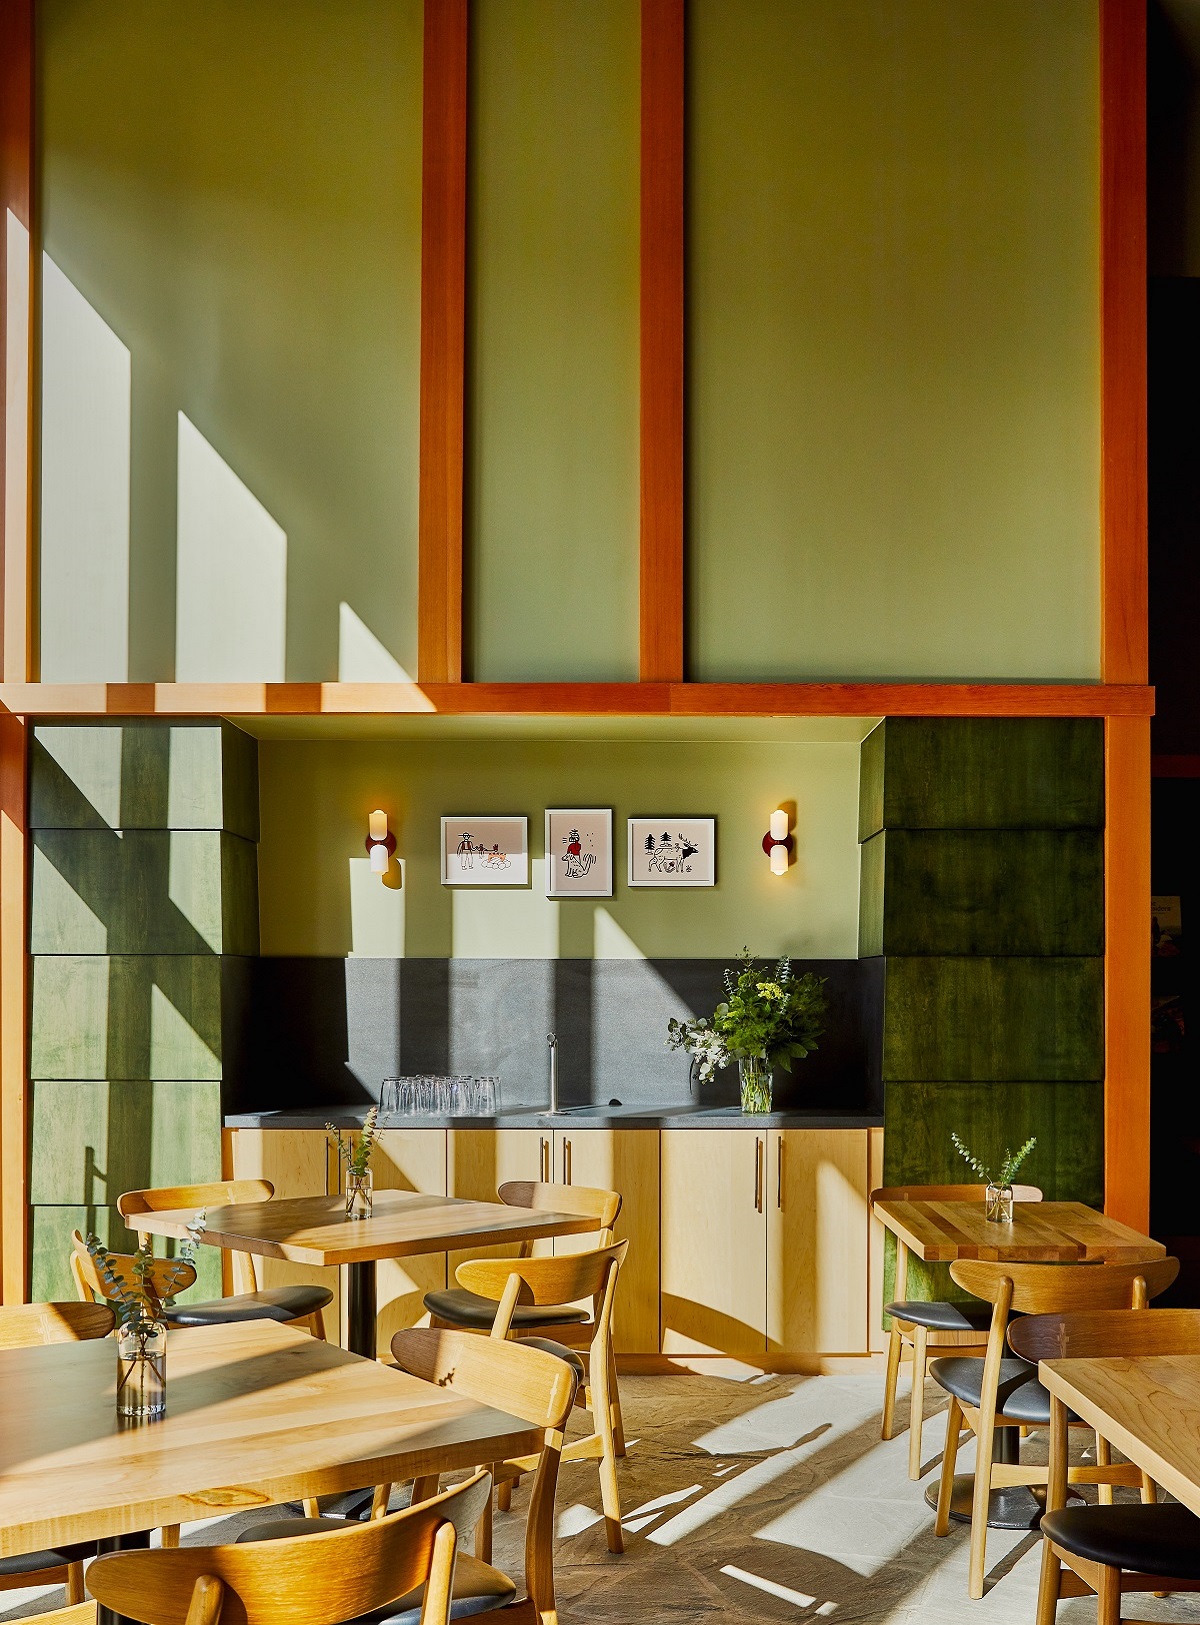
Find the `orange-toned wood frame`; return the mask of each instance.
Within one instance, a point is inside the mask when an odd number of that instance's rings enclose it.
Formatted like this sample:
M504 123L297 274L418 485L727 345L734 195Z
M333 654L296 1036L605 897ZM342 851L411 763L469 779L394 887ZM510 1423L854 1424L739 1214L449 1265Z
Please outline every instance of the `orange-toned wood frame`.
M38 684L34 664L35 276L38 250L33 132L33 0L0 0L0 111L5 202L29 232L28 261L0 292L0 346L6 358L3 437L3 681L0 685L0 887L0 1166L4 1297L25 1295L26 1093L25 718L42 715L475 714L815 716L832 715L1092 716L1105 718L1107 775L1106 896L1106 1166L1108 1211L1140 1229L1147 1227L1149 1200L1149 723L1154 701L1147 678L1145 278L1145 0L1098 0L1101 44L1101 202L1102 682L1098 684L827 683L735 684L685 682L684 495L684 0L642 0L641 682L626 684L479 684L463 681L463 411L465 355L468 0L425 0L422 256L418 684Z

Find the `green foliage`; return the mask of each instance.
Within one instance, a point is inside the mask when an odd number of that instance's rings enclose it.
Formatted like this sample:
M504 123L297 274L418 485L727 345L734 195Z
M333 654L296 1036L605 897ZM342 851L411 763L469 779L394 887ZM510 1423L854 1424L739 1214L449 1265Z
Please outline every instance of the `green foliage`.
M141 1331L158 1318L162 1307L171 1305L189 1267L194 1266L196 1251L206 1227L206 1211L200 1210L187 1226L187 1238L181 1245L173 1267L164 1279L162 1293L157 1292L153 1283L154 1258L149 1244L139 1246L132 1259L133 1286L119 1271L115 1255L92 1233L86 1239L87 1250L95 1261L104 1286L106 1299L112 1305L118 1325Z
M1028 1139L1015 1154L1007 1147L1004 1158L995 1177L981 1161L970 1152L956 1132L951 1132L951 1139L956 1149L980 1179L988 1184L1000 1186L1010 1185L1019 1168L1033 1150L1037 1142L1036 1136Z
M345 1166L348 1175L355 1178L361 1178L368 1172L373 1151L378 1138L379 1105L372 1105L366 1114L362 1132L357 1138L352 1134L343 1135L341 1130L328 1121L325 1128L333 1136L339 1158Z
M710 1017L683 1022L672 1017L668 1025L667 1047L684 1050L694 1057L701 1082L709 1082L720 1068L737 1059L762 1058L771 1067L790 1071L794 1060L803 1058L816 1048L828 1006L824 991L825 979L811 972L795 978L787 955L779 959L772 976L760 969L747 949L742 950L736 966L724 972L726 996Z

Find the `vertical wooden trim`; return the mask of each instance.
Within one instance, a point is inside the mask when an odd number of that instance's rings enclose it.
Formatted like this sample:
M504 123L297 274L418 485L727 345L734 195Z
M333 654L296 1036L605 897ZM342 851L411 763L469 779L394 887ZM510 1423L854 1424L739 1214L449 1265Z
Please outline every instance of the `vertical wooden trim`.
M1150 1106L1150 719L1110 718L1105 721L1106 749L1105 917L1106 921L1105 1027L1105 1206L1108 1213L1144 1232L1149 1222Z
M1101 497L1102 553L1102 670L1104 681L1146 683L1148 667L1147 541L1146 228L1146 0L1100 0L1101 77Z
M424 0L422 242L420 400L418 648L418 677L423 682L459 682L462 676L463 496L468 0Z
M28 727L21 718L0 715L0 1257L2 1261L2 1302L22 1302L28 1298L28 1157L27 928L27 777Z
M0 403L0 549L3 590L3 672L5 681L32 681L33 539L33 419L36 264L37 238L34 217L34 47L33 0L0 0L0 189L3 205L3 234L0 238L0 353L3 359L4 386Z
M684 671L684 0L641 0L641 72L640 511L640 680L680 682Z

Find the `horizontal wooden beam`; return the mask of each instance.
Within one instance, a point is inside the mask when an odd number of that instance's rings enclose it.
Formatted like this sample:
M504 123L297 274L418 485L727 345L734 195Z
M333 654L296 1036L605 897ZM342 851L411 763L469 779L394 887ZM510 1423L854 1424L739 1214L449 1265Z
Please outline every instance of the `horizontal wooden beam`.
M665 683L501 683L397 684L336 683L116 684L0 684L0 708L18 716L170 716L439 714L443 715L798 716L1149 717L1153 712L1153 688L1129 684L905 684L831 682L784 684Z

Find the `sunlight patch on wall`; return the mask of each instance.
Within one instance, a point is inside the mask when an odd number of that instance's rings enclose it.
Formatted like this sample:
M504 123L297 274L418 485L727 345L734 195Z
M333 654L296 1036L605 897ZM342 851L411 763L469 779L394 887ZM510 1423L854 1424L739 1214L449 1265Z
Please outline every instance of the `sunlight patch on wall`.
M168 900L189 923L204 943L216 954L222 951L221 893L219 883L214 896L213 867L220 876L220 835L216 832L200 832L172 830L169 835L168 884ZM200 842L208 847L210 862L198 861L197 847Z
M121 822L121 784L123 729L116 726L94 727L38 725L37 745L45 750L107 827L118 829Z
M36 843L33 854L32 892L37 901L36 921L52 922L59 940L70 943L72 951L77 954L106 954L108 947L107 926Z
M559 903L544 896L544 859L530 859L531 886L527 888L452 888L452 956L459 958L557 958L559 954Z
M398 868L401 884L395 889L384 885L381 876L371 870L369 857L349 858L349 879L351 926L351 955L358 957L396 958L405 956L405 864L403 859L393 858L392 869Z
M181 411L178 424L176 680L181 682L232 681L275 682L285 680L287 534L198 430Z
M410 683L414 680L347 602L339 603L339 637L338 682Z
M594 945L593 956L598 959L646 959L647 955L622 928L604 906L597 906L594 911Z
M43 682L126 681L128 673L131 398L131 357L128 349L49 257L43 254L40 563L40 675Z
M215 1075L219 1077L219 1058L157 985L151 987L150 1034L151 1076L159 1071L159 1057L171 1056L171 1076L181 1075L202 1079L214 1076L214 1062L218 1069Z

